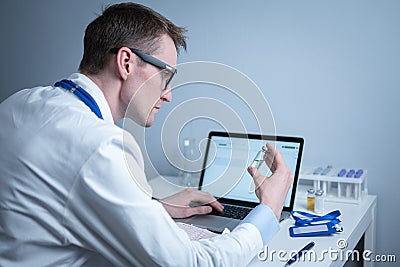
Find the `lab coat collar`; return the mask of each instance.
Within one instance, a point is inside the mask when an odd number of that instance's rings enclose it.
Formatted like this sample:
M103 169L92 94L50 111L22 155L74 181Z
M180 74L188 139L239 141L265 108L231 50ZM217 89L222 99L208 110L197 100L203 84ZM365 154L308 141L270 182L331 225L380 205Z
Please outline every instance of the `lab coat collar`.
M83 74L79 73L73 73L68 79L72 80L74 82L87 91L94 99L99 107L103 117L104 121L109 122L114 124L114 122L110 108L106 99L102 91L101 90L90 78Z

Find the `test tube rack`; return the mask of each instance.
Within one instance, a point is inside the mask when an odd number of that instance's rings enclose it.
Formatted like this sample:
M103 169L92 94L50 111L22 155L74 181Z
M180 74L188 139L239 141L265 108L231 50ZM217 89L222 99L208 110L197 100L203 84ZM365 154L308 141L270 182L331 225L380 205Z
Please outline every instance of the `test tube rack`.
M323 174L314 174L319 167L303 167L300 172L299 179L299 188L302 181L311 181L313 185L314 190L322 189L324 192L325 200L328 201L346 203L352 203L356 204L360 203L363 199L368 193L367 182L367 170L363 169L363 172L361 176L357 178L351 177L346 177L346 175L339 177L338 174L342 169L348 170L355 169L353 168L336 168L330 167L329 171L327 171ZM307 188L304 188L304 193L305 194Z

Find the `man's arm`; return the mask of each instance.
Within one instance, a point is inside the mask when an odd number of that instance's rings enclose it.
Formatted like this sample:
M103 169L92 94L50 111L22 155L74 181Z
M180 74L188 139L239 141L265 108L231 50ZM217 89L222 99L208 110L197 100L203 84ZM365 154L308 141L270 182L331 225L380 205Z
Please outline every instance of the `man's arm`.
M259 232L253 224L245 223L239 226L231 233L199 241L190 241L185 232L178 227L160 203L152 200L149 194L142 190L141 181L145 178L140 158L137 158L140 153L139 148L125 148L120 140L112 140L98 148L80 170L70 194L63 221L65 228L65 242L99 254L114 265L119 266L137 265L142 266L170 266L174 265L185 266L245 266L257 253L264 243ZM125 163L129 162L129 169Z

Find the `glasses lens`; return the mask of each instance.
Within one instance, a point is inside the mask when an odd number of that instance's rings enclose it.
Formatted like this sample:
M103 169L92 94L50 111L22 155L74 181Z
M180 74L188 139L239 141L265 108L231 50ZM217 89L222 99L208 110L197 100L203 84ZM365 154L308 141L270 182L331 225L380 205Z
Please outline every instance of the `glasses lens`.
M176 70L173 72L172 72L168 70L167 69L165 75L166 79L166 81L165 88L163 89L167 89L170 83L176 72Z

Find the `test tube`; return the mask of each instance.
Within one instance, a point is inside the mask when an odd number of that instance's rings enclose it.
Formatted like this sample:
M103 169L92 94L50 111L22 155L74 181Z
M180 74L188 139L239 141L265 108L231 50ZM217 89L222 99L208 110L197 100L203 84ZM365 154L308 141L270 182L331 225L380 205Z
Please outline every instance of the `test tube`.
M352 194L352 184L348 183L347 182L346 189L346 198L351 198ZM355 170L354 169L350 169L346 176L348 178L352 178L355 173Z

